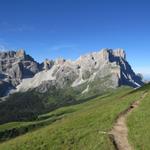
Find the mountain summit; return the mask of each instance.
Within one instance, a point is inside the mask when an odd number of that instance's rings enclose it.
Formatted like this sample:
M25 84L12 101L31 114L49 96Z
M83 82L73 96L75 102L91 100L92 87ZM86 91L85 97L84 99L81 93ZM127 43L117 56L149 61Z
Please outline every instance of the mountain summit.
M58 59L54 61L46 59L41 65L37 62L30 56L26 54L24 50L20 50L16 52L14 51L4 52L0 52L0 86L1 90L0 95L3 96L9 94L10 91L17 92L21 91L24 92L33 89L41 93L47 92L49 88L54 87L58 89L64 89L69 87L80 90L81 94L87 93L91 92L104 91L108 89L115 88L122 85L126 85L134 87L138 87L144 84L140 76L136 75L129 64L126 59L126 52L122 49L109 49L107 48L100 51L91 53L80 57L77 60L73 61L62 59Z

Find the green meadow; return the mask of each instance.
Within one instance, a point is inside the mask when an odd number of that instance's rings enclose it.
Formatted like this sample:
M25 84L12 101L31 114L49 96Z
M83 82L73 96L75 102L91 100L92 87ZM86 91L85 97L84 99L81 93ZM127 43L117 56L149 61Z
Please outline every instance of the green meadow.
M12 122L0 125L0 150L82 150L115 150L114 146L109 137L108 133L111 129L116 120L117 116L131 105L131 103L140 98L144 91L149 91L149 86L136 90L134 90L128 87L122 87L101 96L99 96L83 103L63 107L42 115L38 116L38 119L28 122ZM150 111L149 107L150 103L150 92L141 103L139 107L128 117L127 124L129 128L129 139L131 144L137 149L141 150L146 150L150 149L149 143L150 135L150 128L149 124L150 120Z

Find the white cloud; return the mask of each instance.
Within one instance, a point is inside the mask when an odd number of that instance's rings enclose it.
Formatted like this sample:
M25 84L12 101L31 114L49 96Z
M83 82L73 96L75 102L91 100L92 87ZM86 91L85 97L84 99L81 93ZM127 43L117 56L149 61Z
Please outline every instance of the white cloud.
M74 45L70 45L72 44L68 45L70 44L66 45L68 44L64 45L66 44L62 45L59 45L53 46L49 49L51 50L55 50L55 51L63 49L67 49L70 48L71 49L77 47Z
M150 78L150 67L146 66L147 67L137 67L133 70L137 73L142 73L145 78Z

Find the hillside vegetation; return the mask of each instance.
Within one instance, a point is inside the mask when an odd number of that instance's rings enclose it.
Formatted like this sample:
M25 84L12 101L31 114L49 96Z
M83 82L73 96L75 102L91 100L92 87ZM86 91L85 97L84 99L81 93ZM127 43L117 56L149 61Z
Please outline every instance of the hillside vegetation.
M78 89L68 88L62 89L58 89L54 86L53 86L45 93L40 93L35 90L37 89L27 91L25 92L20 92L12 94L3 102L0 101L0 124L1 124L13 121L32 121L36 119L38 119L38 115L46 113L54 110L61 107L70 105L75 104L82 103L100 95L112 90L111 88L106 90L105 88L96 91L95 92L93 88L88 94L80 94L81 89L79 88L84 88L82 87L78 88Z
M58 109L47 114L42 115L38 117L38 120L29 122L13 122L8 124L4 124L0 126L0 133L8 133L2 137L6 140L0 144L0 150L26 150L30 149L35 150L65 150L72 149L79 150L77 149L94 150L100 150L98 149L107 150L113 150L114 146L110 140L108 134L113 126L118 115L128 107L129 107L132 102L138 99L141 95L147 88L144 88L140 90L136 90L136 91L126 87L121 88L107 94L98 97L84 103L65 107ZM131 140L131 143L135 144L135 148L138 144L138 138L136 139L135 133L132 129L132 125L134 126L138 126L138 124L133 122L132 118L128 121L130 129L129 136ZM12 140L13 130L19 130L20 132L16 135L13 136L19 136L13 139ZM142 105L144 110L144 103L148 104L149 103L143 100ZM22 132L21 134L21 129L25 129L26 127L26 132ZM10 135L8 132L8 130L12 131ZM133 115L129 116L134 118L134 113ZM146 144L143 139L143 145ZM148 97L144 98L148 101ZM145 130L149 128L147 124L147 128ZM140 135L142 131L139 131ZM149 137L148 135L145 137ZM146 119L146 113L145 116Z

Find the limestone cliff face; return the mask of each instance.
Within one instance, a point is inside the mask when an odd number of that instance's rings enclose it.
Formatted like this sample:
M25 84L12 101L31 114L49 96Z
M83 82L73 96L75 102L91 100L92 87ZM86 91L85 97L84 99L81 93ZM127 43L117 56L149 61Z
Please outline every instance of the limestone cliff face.
M119 49L115 49L113 52L113 54L115 57L119 57L125 59L126 59L126 54L124 50L120 48Z
M128 85L133 87L137 87L143 84L140 77L136 75L129 64L126 59L126 52L122 49L117 49L113 50L107 48L100 51L91 53L80 57L75 61L65 60L61 58L54 61L50 60L46 60L40 65L36 62L28 55L22 50L15 52L14 51L5 53L0 53L0 60L1 64L0 65L1 71L0 73L5 76L0 80L9 80L5 82L11 83L16 89L16 91L26 91L30 89L36 89L40 92L46 92L50 86L54 86L59 89L60 88L65 88L72 87L70 88L80 89L82 93L90 92L92 90L99 91L112 88L115 88L122 85Z
M49 87L52 83L58 88L64 88L69 87L76 88L80 88L82 92L85 91L90 91L90 90L95 88L95 90L99 89L100 90L104 89L115 88L122 85L128 85L133 87L137 87L142 85L143 83L140 78L136 75L127 61L125 51L122 49L118 49L114 50L110 49L102 49L102 50L98 52L94 52L80 57L75 61L66 60L62 59L57 59L51 67L46 67L46 73L45 70L44 70L35 75L33 78L23 80L21 84L17 87L18 92L20 90L24 91L29 89L38 88L40 92L44 92L42 90L45 84L49 83ZM32 84L29 83L34 83ZM41 86L42 88L39 87Z
M2 83L5 83L5 86L6 92L2 92L4 93L7 93L7 90L10 90L10 88L14 88L19 84L21 83L22 79L32 77L38 72L39 72L39 64L36 62L34 60L31 56L27 55L23 49L20 50L16 52L15 51L1 52L0 53L0 81L5 81L0 83L2 88ZM1 94L0 96L2 96ZM7 85L9 86L6 86Z

